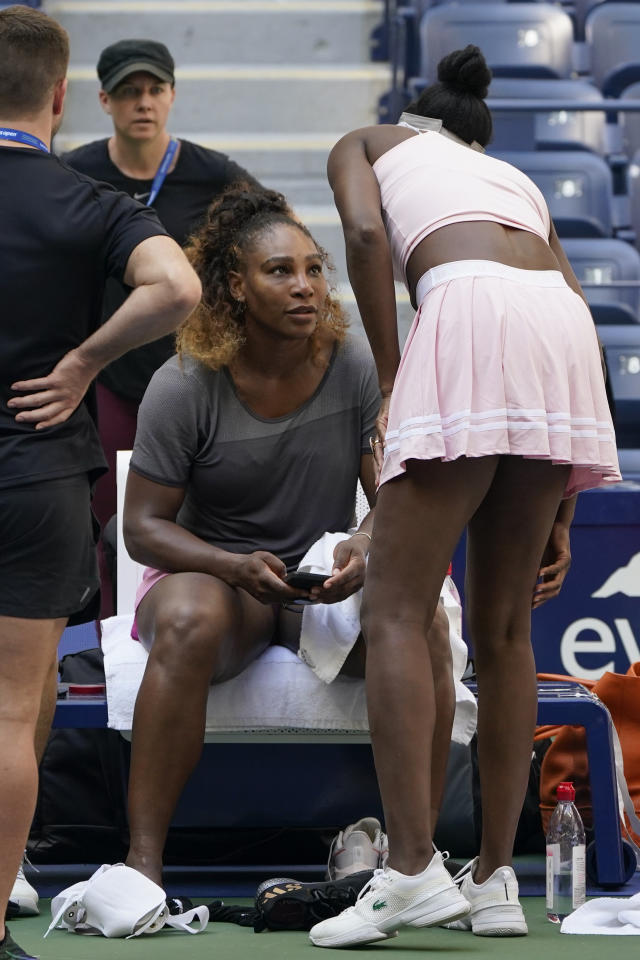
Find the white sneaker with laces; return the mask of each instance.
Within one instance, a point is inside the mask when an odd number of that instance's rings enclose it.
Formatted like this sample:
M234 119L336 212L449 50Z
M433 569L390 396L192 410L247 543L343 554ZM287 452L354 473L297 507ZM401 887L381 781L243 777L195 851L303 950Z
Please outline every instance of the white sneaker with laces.
M9 898L10 902L14 904L18 907L18 911L17 916L34 916L39 914L39 897L37 892L34 888L27 880L24 873L24 866L26 855L21 864Z
M475 935L497 937L524 936L529 932L522 908L518 899L519 893L518 882L511 866L499 867L484 883L478 884L473 880L473 871L479 859L475 858L454 877L454 882L459 884L461 893L470 904L470 912L467 917L444 924L448 929L471 930Z
M406 925L415 927L432 926L466 915L469 906L443 865L442 854L436 853L425 870L417 875L404 875L390 868L376 870L372 879L359 894L355 904L336 916L316 924L311 930L309 936L313 945L325 947L342 947L388 939L394 936L399 928Z
M383 868L388 857L388 843L386 835L382 830L378 819L366 816L338 833L331 845L326 875L328 880L337 880L361 871Z

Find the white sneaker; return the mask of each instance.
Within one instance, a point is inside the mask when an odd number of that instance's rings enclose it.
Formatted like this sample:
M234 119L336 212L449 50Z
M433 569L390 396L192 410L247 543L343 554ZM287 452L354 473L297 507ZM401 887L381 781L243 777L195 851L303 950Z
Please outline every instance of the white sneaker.
M460 885L460 892L470 904L470 912L467 917L443 925L449 929L470 930L476 935L497 937L522 936L527 934L528 930L523 911L518 898L519 892L518 883L513 869L509 866L500 867L482 884L475 884L472 873L479 859L475 858L454 877L454 881Z
M388 939L396 934L399 928L406 925L416 927L431 926L455 919L468 913L469 905L444 867L441 853L436 853L426 869L418 875L408 876L389 868L376 870L372 879L361 891L354 906L348 908L336 916L316 924L311 930L309 936L313 945L327 947L342 947Z
M328 880L337 880L361 871L384 868L388 857L388 843L386 834L382 832L380 821L372 817L366 817L348 826L335 837L331 845L326 875Z
M9 910L13 916L34 916L39 914L39 897L37 892L34 888L26 879L24 872L24 858L21 864L9 898ZM17 912L11 909L11 903L17 907Z

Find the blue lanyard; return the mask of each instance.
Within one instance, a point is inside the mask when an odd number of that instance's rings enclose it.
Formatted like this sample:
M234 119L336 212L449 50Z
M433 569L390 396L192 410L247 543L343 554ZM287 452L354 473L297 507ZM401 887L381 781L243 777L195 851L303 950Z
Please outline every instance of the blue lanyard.
M155 200L160 191L168 172L179 145L179 141L175 138L171 138L154 178L148 200L146 205L151 206Z
M48 154L50 151L45 143L35 136L20 130L9 128L4 128L0 127L0 140L8 140L35 147Z

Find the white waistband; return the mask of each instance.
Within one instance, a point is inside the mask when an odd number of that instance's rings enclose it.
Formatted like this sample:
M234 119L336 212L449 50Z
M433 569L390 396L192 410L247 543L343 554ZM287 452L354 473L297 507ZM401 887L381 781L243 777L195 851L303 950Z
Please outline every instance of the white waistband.
M450 262L436 266L422 275L417 283L416 292L416 300L419 305L428 293L436 286L454 279L477 276L493 277L511 280L517 283L548 287L566 286L566 282L561 272L552 270L532 270L517 268L496 261L482 260L464 260Z

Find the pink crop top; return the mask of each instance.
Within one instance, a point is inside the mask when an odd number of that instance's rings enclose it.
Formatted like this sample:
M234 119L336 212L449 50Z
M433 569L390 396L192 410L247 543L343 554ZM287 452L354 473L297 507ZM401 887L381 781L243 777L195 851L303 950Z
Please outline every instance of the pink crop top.
M412 252L426 236L444 226L459 222L478 221L497 222L534 233L548 242L551 225L548 209L541 191L524 173L507 163L474 150L434 131L425 131L410 137L390 149L373 163L373 170L379 183L385 224L391 248L396 279L406 282L406 266Z

